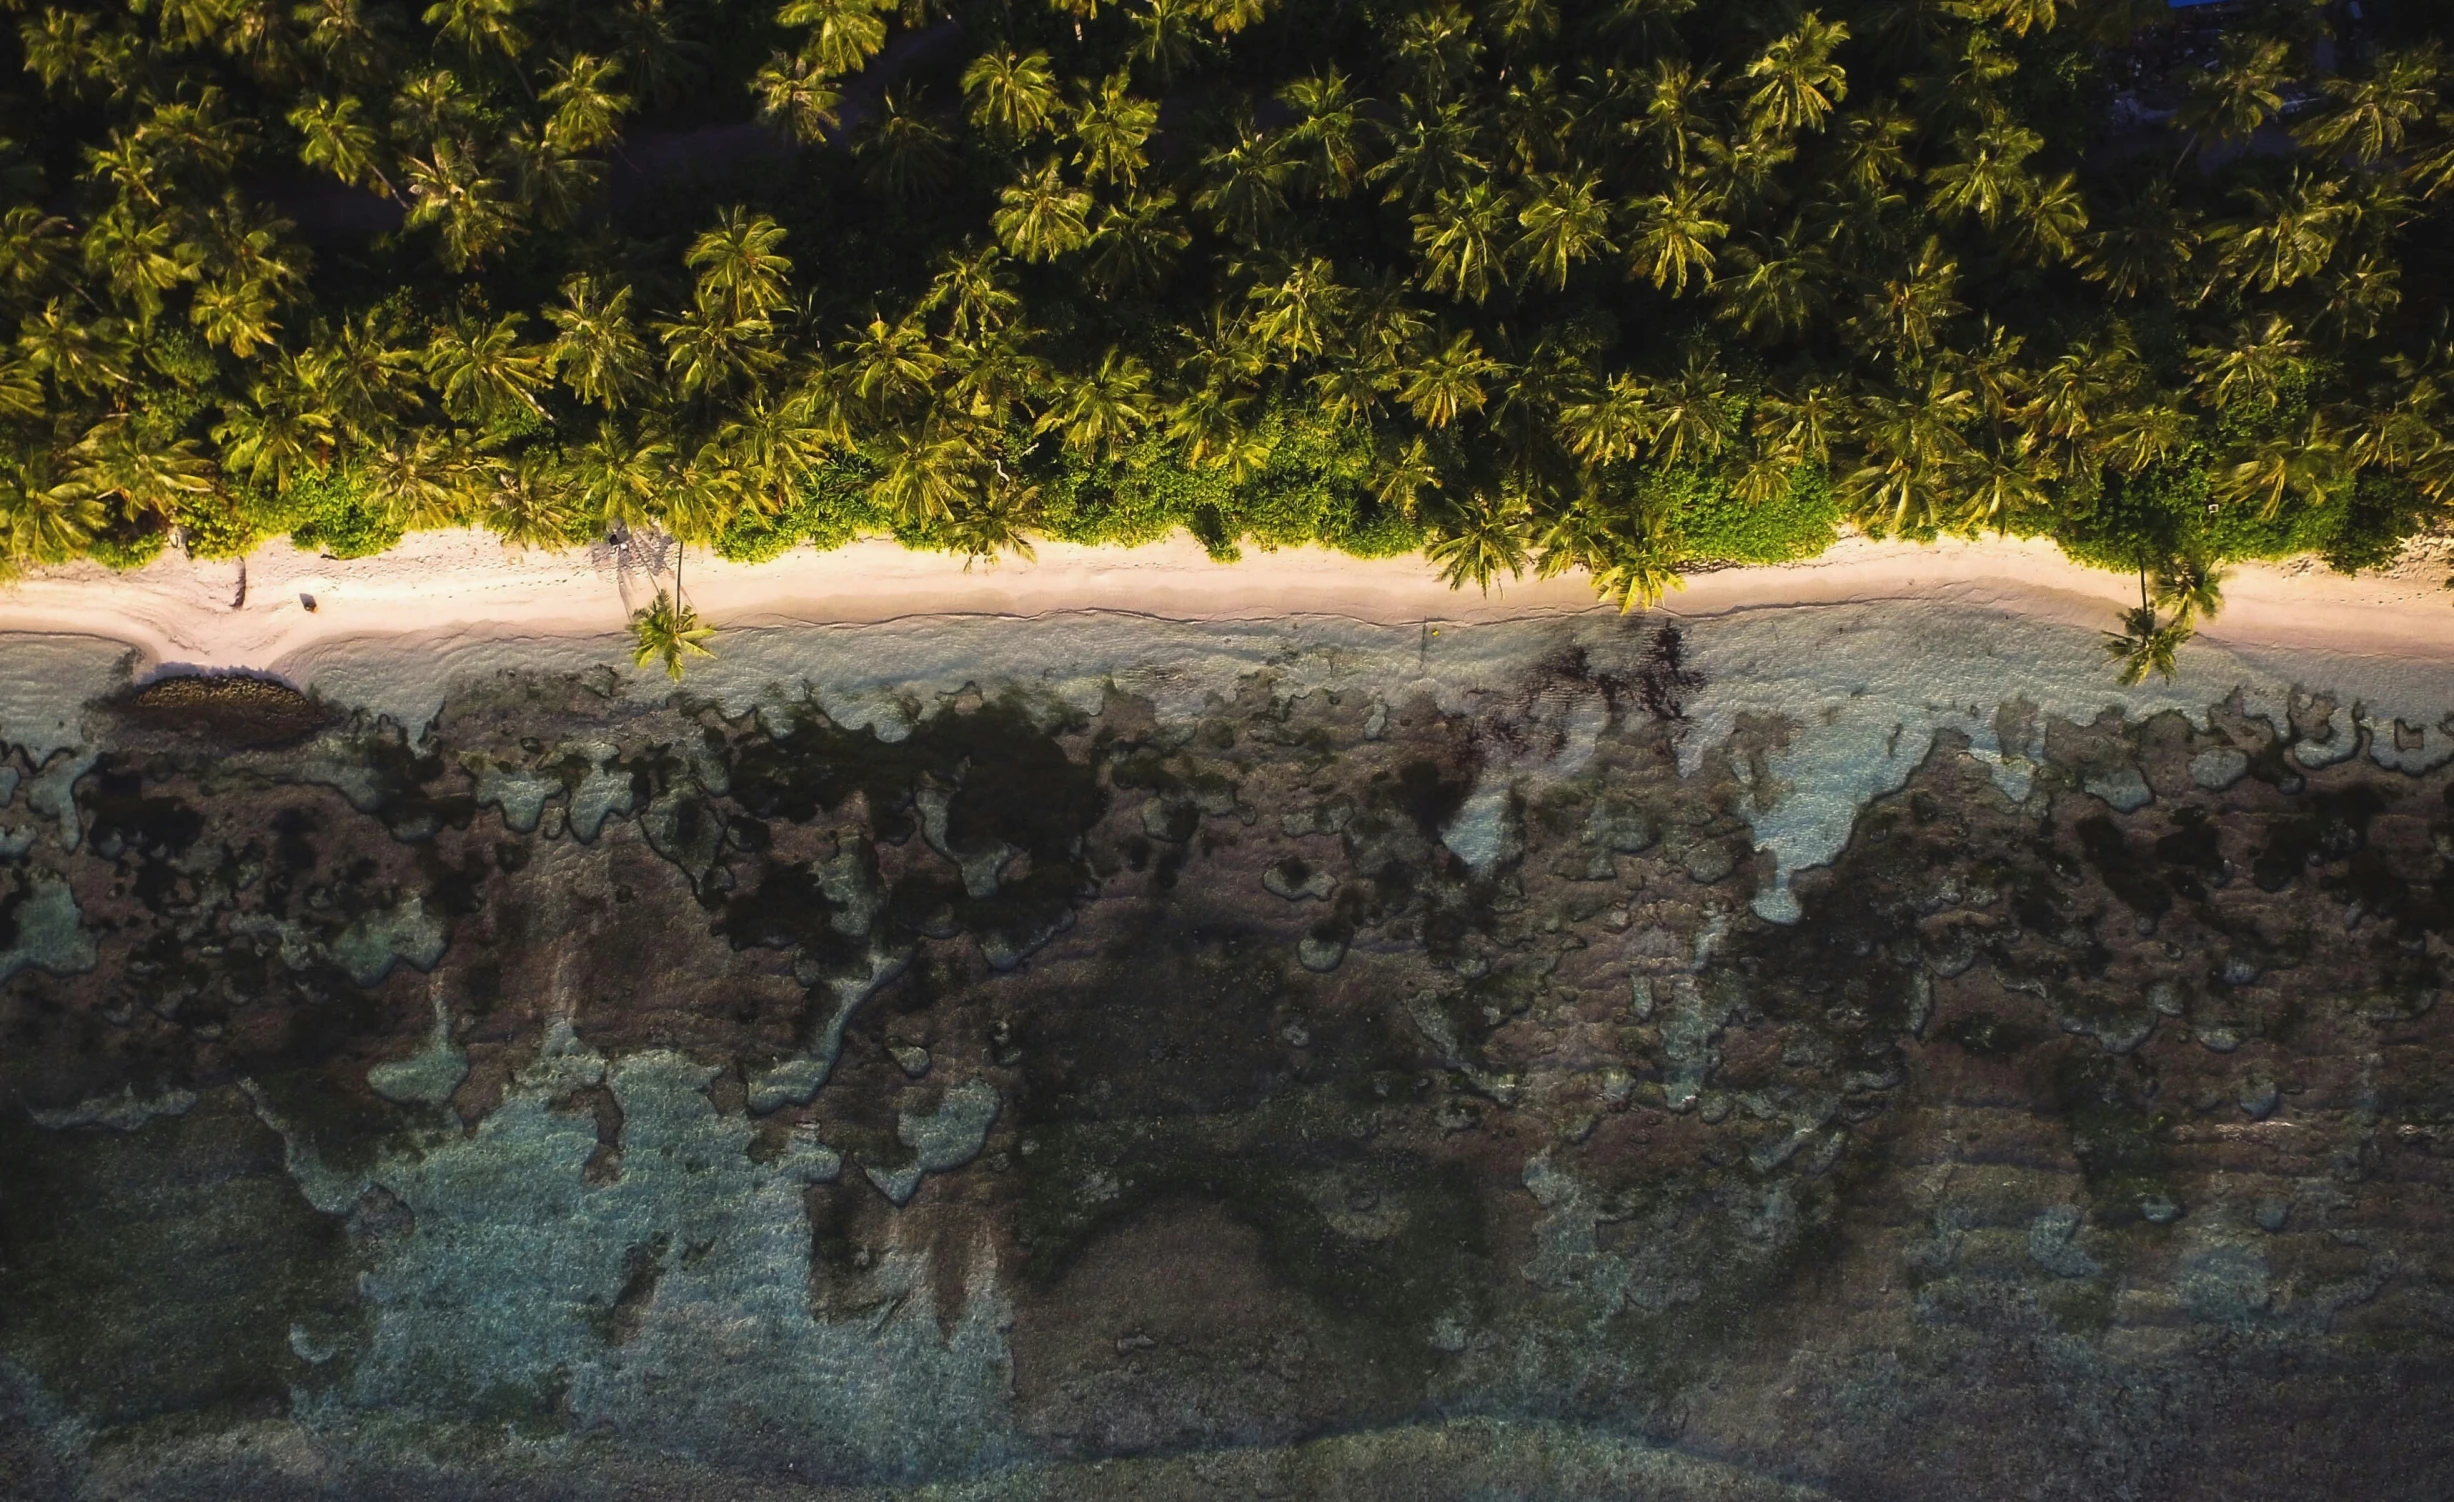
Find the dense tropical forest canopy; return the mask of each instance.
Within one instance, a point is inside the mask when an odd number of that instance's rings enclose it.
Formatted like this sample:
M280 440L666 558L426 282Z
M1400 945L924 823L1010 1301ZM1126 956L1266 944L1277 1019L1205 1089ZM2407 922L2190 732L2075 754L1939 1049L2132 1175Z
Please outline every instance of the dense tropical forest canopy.
M1649 600L1687 563L1812 553L1844 522L1881 534L2050 533L2079 558L2144 571L2311 550L2346 568L2379 562L2454 494L2445 284L2454 265L2454 78L2427 0L2366 0L2366 16L2285 0L2176 12L2153 0L793 0L8 0L0 91L0 527L10 561L142 561L171 540L204 557L284 534L344 557L383 549L409 528L476 523L532 547L647 526L745 558L870 532L988 557L1043 537L1135 543L1185 526L1216 552L1313 540L1364 554L1425 548L1453 580L1582 567L1614 598Z

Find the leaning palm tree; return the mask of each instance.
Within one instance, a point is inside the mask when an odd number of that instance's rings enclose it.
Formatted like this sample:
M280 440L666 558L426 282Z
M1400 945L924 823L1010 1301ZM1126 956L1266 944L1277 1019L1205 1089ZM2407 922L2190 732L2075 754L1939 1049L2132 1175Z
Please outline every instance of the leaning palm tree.
M629 627L634 642L633 665L644 668L651 663L661 663L671 681L681 682L687 658L715 656L703 643L715 634L713 628L702 625L694 609L660 588L652 604L633 614Z
M2169 681L2175 674L2177 649L2190 633L2189 627L2180 621L2162 622L2153 606L2145 605L2124 612L2121 631L2104 633L2102 645L2107 658L2119 666L2118 681L2125 687L2138 685L2152 672Z

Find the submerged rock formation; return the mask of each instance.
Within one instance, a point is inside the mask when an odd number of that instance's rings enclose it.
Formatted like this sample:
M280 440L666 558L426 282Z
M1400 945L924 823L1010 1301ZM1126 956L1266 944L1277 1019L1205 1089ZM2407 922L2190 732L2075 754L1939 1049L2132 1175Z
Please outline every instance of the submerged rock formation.
M1467 702L1400 680L1253 667L1162 695L1113 686L1093 707L1027 683L924 689L856 727L797 691L731 704L637 698L603 675L538 672L463 683L429 725L246 689L231 714L100 713L81 747L13 755L0 824L0 1491L13 1496L786 1496L929 1484L950 1495L2234 1496L2292 1474L2375 1497L2442 1496L2454 1469L2436 1414L2449 1394L2447 933L2454 920L2454 781L2424 736L2312 698L2082 712L2020 692L1915 729L1711 697L1714 656L1640 623L1543 634ZM1883 766L1843 765L1826 732L1877 746Z

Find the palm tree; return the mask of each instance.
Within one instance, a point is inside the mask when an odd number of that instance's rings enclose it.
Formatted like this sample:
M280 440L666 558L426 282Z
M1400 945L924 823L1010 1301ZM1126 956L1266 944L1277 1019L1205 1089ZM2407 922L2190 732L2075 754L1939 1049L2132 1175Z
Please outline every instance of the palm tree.
M1484 46L1473 33L1473 18L1458 4L1442 3L1411 11L1400 20L1391 39L1400 66L1430 99L1446 98L1471 75Z
M1862 522L1873 531L1895 533L1946 526L1954 519L1954 500L1973 454L1964 430L1976 416L1977 396L1940 365L1928 369L1923 387L1870 394L1862 400L1853 435L1863 455L1859 466L1842 478L1841 492Z
M2275 402L2284 384L2309 350L2306 341L2297 337L2293 325L2281 315L2270 313L2254 326L2246 322L2236 325L2233 343L2228 346L2201 346L2189 351L2196 369L2194 382L2218 411L2245 405L2270 405Z
M1321 415L1337 427L1368 428L1384 409L1384 397L1399 384L1392 364L1367 348L1340 348L1311 374L1308 384L1318 402Z
M1810 329L1827 309L1835 270L1829 255L1818 245L1800 240L1796 226L1779 240L1759 239L1731 248L1730 257L1740 271L1712 282L1712 290L1720 304L1716 316L1736 325L1744 335L1776 341L1791 338Z
M0 279L12 292L30 297L66 264L68 252L73 242L68 221L25 203L0 212Z
M483 100L465 89L458 74L448 68L432 68L409 75L394 91L389 134L395 143L432 142L449 139L465 144L474 139L485 122Z
M906 318L892 325L875 318L857 335L838 370L850 397L874 415L885 416L915 408L927 400L946 364L917 318Z
M1120 203L1106 205L1091 236L1085 271L1102 289L1114 293L1127 293L1159 286L1191 241L1191 235L1173 212L1176 201L1174 194L1163 191L1153 194L1131 193Z
M323 169L348 186L375 186L387 198L398 199L400 195L380 165L381 139L376 129L363 118L364 106L358 98L345 95L334 99L314 98L292 110L286 119L300 137L299 157L306 165Z
M758 101L758 116L762 123L783 129L791 138L806 143L822 143L840 122L842 96L829 75L807 56L778 53L752 77L751 88Z
M1400 397L1417 418L1434 428L1446 427L1469 412L1480 412L1486 399L1483 381L1499 371L1499 364L1485 356L1471 331L1459 331L1444 349L1419 361L1402 382Z
M721 297L707 297L676 319L656 321L654 328L666 350L666 369L682 396L723 392L745 382L754 384L781 367L783 357L772 346L774 326L763 316L730 313Z
M423 355L427 373L440 391L446 410L465 421L494 426L519 411L543 420L545 413L533 394L550 380L549 350L524 344L518 338L523 315L511 313L486 326L465 317L436 327Z
M890 90L883 97L879 111L860 138L856 151L871 189L899 202L909 201L943 185L954 167L954 142L936 120L914 108L905 92Z
M30 363L0 354L0 416L31 422L38 421L46 415L45 392Z
M771 400L762 396L747 401L717 430L716 447L724 465L735 475L742 502L771 513L790 504L825 461L827 449L849 438L836 423L828 423L807 399Z
M1425 550L1427 559L1437 566L1441 579L1455 589L1471 580L1486 594L1497 575L1505 571L1512 579L1521 575L1529 559L1530 525L1524 507L1496 491L1486 490L1463 502L1445 508L1437 523L1437 536Z
M2391 52L2380 56L2366 76L2333 76L2322 81L2327 103L2295 124L2292 135L2304 147L2349 156L2366 166L2402 150L2408 129L2426 119L2438 101L2437 85L2444 60L2433 44L2420 50Z
M1700 71L1683 58L1663 58L1656 61L1645 79L1646 97L1642 124L1631 126L1633 133L1659 141L1665 164L1675 179L1686 178L1696 142L1708 132L1711 121L1705 107L1713 89L1710 70Z
M273 343L282 326L272 315L277 302L273 287L263 279L214 277L204 281L190 298L190 321L199 327L207 341L243 360Z
M1581 494L1545 529L1537 571L1545 578L1583 568L1600 597L1617 603L1623 613L1656 605L1668 590L1683 587L1674 552L1675 540L1666 505L1657 499L1631 506L1603 504L1590 472L1582 478Z
M605 292L595 277L582 273L563 283L563 305L548 308L545 315L558 332L545 354L548 367L579 399L617 410L648 379L648 356L628 315L632 288L624 285Z
M2344 201L2343 184L2296 167L2287 185L2279 191L2250 186L2242 191L2252 211L2239 219L2218 223L2209 238L2221 248L2217 271L2239 288L2271 292L2316 274L2332 256L2338 240L2358 217L2353 205Z
M1264 230L1287 210L1283 187L1293 174L1292 165L1281 155L1278 142L1248 117L1238 120L1234 140L1207 153L1201 163L1202 185L1192 200L1193 207L1211 215L1220 232L1237 236L1247 243L1257 243Z
M2153 287L2170 287L2195 256L2200 243L2198 211L2177 204L2171 178L2160 175L2151 177L2130 194L2116 200L2115 211L2085 242L2077 261L2085 277L2102 284L2117 298L2130 299Z
M1707 352L1700 348L1691 350L1678 377L1648 384L1643 391L1640 424L1654 455L1665 465L1677 465L1685 461L1707 462L1716 458L1736 434L1736 417L1729 397L1727 376Z
M810 28L801 50L822 73L837 76L859 72L884 45L885 25L877 0L791 0L779 10L777 18L784 26Z
M335 422L315 391L308 386L296 361L289 361L271 378L252 383L247 403L225 407L223 419L214 426L213 437L221 446L223 471L277 491L285 487L296 473L321 466L332 442Z
M139 324L148 324L161 312L166 295L201 276L206 259L204 248L180 237L180 224L158 210L149 215L124 196L95 218L82 237L87 262L102 272L114 294L137 310Z
M1770 440L1794 463L1824 467L1829 464L1831 445L1850 417L1850 403L1836 387L1810 377L1796 387L1769 389L1758 399L1753 417L1757 438Z
M374 443L401 417L421 405L415 385L421 362L418 352L394 345L377 325L377 314L363 313L335 329L318 322L297 360L301 381L321 392L341 431L357 442Z
M1914 175L1910 152L1917 133L1917 123L1894 102L1881 99L1843 117L1833 148L1842 166L1841 183L1861 194L1881 194L1891 182Z
M958 342L948 345L946 367L952 378L941 393L944 407L990 426L1004 426L1013 419L1017 407L1047 392L1051 382L1049 363L1030 352L1029 345L1036 336L1031 329L1016 327L992 335L975 344Z
M1030 262L1050 261L1087 243L1091 234L1086 220L1092 204L1091 195L1063 181L1059 163L1052 157L1031 173L1000 190L1000 207L992 216L992 228L1004 249Z
M695 609L659 588L653 602L632 615L629 627L634 642L633 665L643 668L652 663L661 663L671 681L678 683L683 679L686 660L695 657L713 658L714 652L703 644L715 635L714 629L701 624Z
M2326 300L2313 324L2313 331L2333 330L2345 344L2357 344L2374 336L2403 302L2399 266L2373 252L2363 251L2347 266L2336 267L2319 282Z
M541 455L531 454L513 463L491 465L495 486L486 507L484 521L506 546L558 551L570 545L571 514L566 503L567 492Z
M631 0L623 5L601 8L594 15L618 41L614 49L623 59L628 73L654 108L667 109L705 72L699 60L709 54L708 44L676 36L675 15L658 0Z
M539 93L539 102L553 111L547 122L547 136L561 152L574 153L593 151L613 141L620 132L622 119L632 104L630 97L613 90L624 69L620 61L582 53L548 63L550 82Z
M1537 63L1512 72L1513 77L1489 117L1501 145L1505 171L1526 176L1560 166L1566 144L1576 125L1576 114L1557 82L1555 71L1548 65Z
M521 125L512 129L499 144L501 159L507 164L518 204L539 223L549 228L565 226L577 217L603 175L605 165L597 160L576 154L562 144L552 126Z
M18 457L0 477L0 553L10 565L61 563L75 558L105 522L104 509L87 484L62 475L50 451L37 448Z
M363 82L381 78L394 58L393 16L383 11L369 11L357 0L304 0L293 8L293 18L303 30L302 42L308 51L319 56L336 74Z
M50 377L56 388L64 392L101 393L129 384L132 351L124 329L112 318L85 323L75 318L63 300L55 298L21 321L18 343L32 372Z
M1973 217L1991 229L2007 215L2024 209L2036 196L2035 184L2023 164L2045 145L2041 134L2009 122L1996 122L1976 131L1962 133L1955 141L1956 156L1928 170L1929 205L1948 222Z
M1668 287L1674 295L1684 294L1691 273L1709 285L1716 259L1710 245L1727 233L1729 224L1710 215L1707 196L1690 180L1682 180L1638 205L1638 228L1630 247L1635 270L1647 275L1656 288Z
M184 502L213 492L215 468L193 439L182 438L164 442L140 431L129 414L116 413L95 424L69 452L71 467L68 477L98 500L116 500L125 515L173 525Z
M519 228L517 205L506 195L503 181L486 174L473 149L440 137L424 159L413 158L408 161L409 209L405 220L411 228L438 226L445 264L453 270L466 270L506 246Z
M2135 477L2158 465L2174 461L2187 451L2193 436L2193 425L2188 415L2169 402L2151 397L2125 402L2097 424L2092 448L2095 455L2121 473Z
M1559 405L1557 412L1558 429L1575 457L1590 467L1635 457L1650 438L1649 382L1623 371L1598 388L1586 390Z
M966 430L940 420L894 429L887 438L888 456L871 493L882 506L909 524L925 526L945 521L979 490L976 474L982 455Z
M644 437L634 443L611 421L600 423L595 437L571 453L563 480L609 534L625 533L652 525L657 518L659 501L671 472L673 448L658 438Z
M1967 311L1957 298L1958 263L1946 255L1939 239L1930 238L1904 275L1889 280L1867 298L1858 326L1865 341L1903 366L1921 363L1929 351L1937 347L1941 325Z
M960 340L974 339L1002 328L1021 306L999 248L990 247L949 251L918 310L925 312L947 310L950 337Z
M1040 488L1006 480L1000 468L1000 482L989 487L983 495L955 514L942 530L941 536L948 549L966 554L966 572L977 561L996 562L1000 554L1010 552L1028 562L1036 558L1030 531L1036 520Z
M2227 572L2202 554L2191 553L2169 560L2156 574L2151 591L2154 604L2172 611L2176 624L2192 625L2214 618L2222 609L2222 584Z
M1439 490L1445 481L1425 439L1418 435L1401 443L1385 439L1375 450L1372 469L1367 484L1376 500L1396 507L1408 518L1415 517L1423 492Z
M507 58L517 58L527 47L530 41L514 20L523 6L522 0L436 0L421 15L426 24L437 27L441 35L473 54L489 48Z
M732 463L721 445L711 441L688 451L677 445L662 451L664 471L654 503L657 526L675 541L675 598L681 598L680 564L690 546L711 543L718 539L744 503L745 476Z
M2032 182L2024 211L2012 219L2010 246L2016 256L2033 264L2050 265L2076 261L2081 253L2080 237L2090 222L2085 196L2074 173L2063 172L2047 182Z
M1511 248L1533 279L1549 281L1555 288L1564 289L1576 263L1611 251L1615 248L1608 235L1609 215L1598 172L1572 175L1545 175L1535 179L1530 197L1518 216L1524 232Z
M1746 103L1750 134L1787 133L1803 130L1820 131L1835 106L1846 97L1846 72L1831 60L1833 52L1851 35L1845 22L1824 22L1811 10L1799 19L1797 31L1773 41L1743 74L1758 84Z
M1253 287L1246 295L1251 306L1247 325L1254 338L1287 362L1323 355L1343 327L1353 291L1337 282L1333 265L1323 257L1312 257L1290 266L1280 282Z
M1034 432L1060 431L1068 444L1097 456L1133 438L1151 425L1161 410L1150 388L1150 371L1141 359L1110 348L1097 369L1064 385L1058 398L1035 425Z
M1289 82L1279 93L1279 101L1302 117L1288 134L1288 157L1295 180L1304 189L1329 198L1344 198L1364 174L1363 148L1366 112L1373 102L1356 96L1347 77L1334 68Z
M2200 70L2192 77L2187 98L2175 117L2175 124L2191 134L2180 160L2209 143L2245 140L2283 108L2282 89L2290 74L2289 49L2283 41L2238 31L2225 36L2219 46L2219 60L2213 68Z
M1148 162L1145 146L1158 125L1159 107L1157 102L1132 96L1128 77L1121 74L1112 75L1075 107L1071 130L1076 146L1072 161L1083 169L1086 182L1115 184L1131 188Z
M2415 149L2405 167L2404 180L2432 201L2454 191L2454 110L2439 110L2434 119L2434 139Z
M2323 411L2311 412L2297 428L2280 431L2256 440L2239 460L2217 469L2215 489L2220 500L2235 504L2257 503L2261 518L2273 520L2290 498L2321 505L2355 477L2347 466L2341 442L2334 434Z
M1145 0L1134 20L1137 36L1127 55L1135 62L1147 63L1160 83L1168 83L1200 56L1204 43L1194 24L1207 7L1205 0Z
M1448 293L1459 300L1483 303L1495 285L1505 288L1508 278L1504 237L1515 210L1503 191L1490 181L1480 179L1455 192L1444 189L1434 197L1432 210L1413 215L1414 242L1421 251L1424 268L1422 284L1427 291Z
M1011 142L1023 141L1052 127L1061 105L1057 81L1047 52L1036 50L1019 56L1005 49L981 52L965 69L960 82L972 123Z
M1403 95L1399 102L1400 125L1390 134L1395 145L1388 156L1365 173L1364 182L1385 184L1384 201L1414 205L1423 204L1442 192L1463 189L1486 178L1490 167L1476 152L1477 124L1460 101L1426 104Z
M736 205L721 211L717 225L695 238L685 255L685 263L699 274L695 295L701 304L720 308L728 321L769 317L788 302L791 261L778 250L787 233L773 218Z
M2144 603L2139 607L2124 612L2121 631L2103 633L2102 649L2109 660L2119 665L2118 682L2127 688L2141 683L2152 671L2168 681L2175 675L2177 650L2191 633L2184 624L2162 622L2154 607Z
M1252 396L1223 379L1214 379L1193 387L1174 405L1168 416L1167 437L1180 446L1186 463L1198 467L1225 468L1232 478L1242 479L1266 463L1270 443L1246 419Z
M361 471L387 522L404 530L442 525L460 520L466 508L468 469L463 457L429 431L404 436L363 459Z

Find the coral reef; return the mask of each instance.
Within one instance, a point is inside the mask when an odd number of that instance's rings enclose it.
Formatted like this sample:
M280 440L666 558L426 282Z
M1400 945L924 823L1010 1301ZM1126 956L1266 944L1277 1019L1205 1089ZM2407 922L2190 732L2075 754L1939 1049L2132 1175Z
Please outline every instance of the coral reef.
M1264 663L1085 700L1026 679L911 687L887 715L781 687L747 702L649 698L598 674L545 671L462 682L423 725L324 699L164 721L105 698L75 746L11 751L0 909L0 1491L50 1496L615 1495L1479 1496L2215 1498L2295 1476L2378 1497L2442 1496L2454 1475L2437 1412L2454 1343L2444 1170L2454 1139L2443 994L2454 903L2454 784L2430 730L2264 681L2115 700L2036 674L1880 688L1733 691L1714 674L1756 639L1636 623L1535 632L1471 695Z

